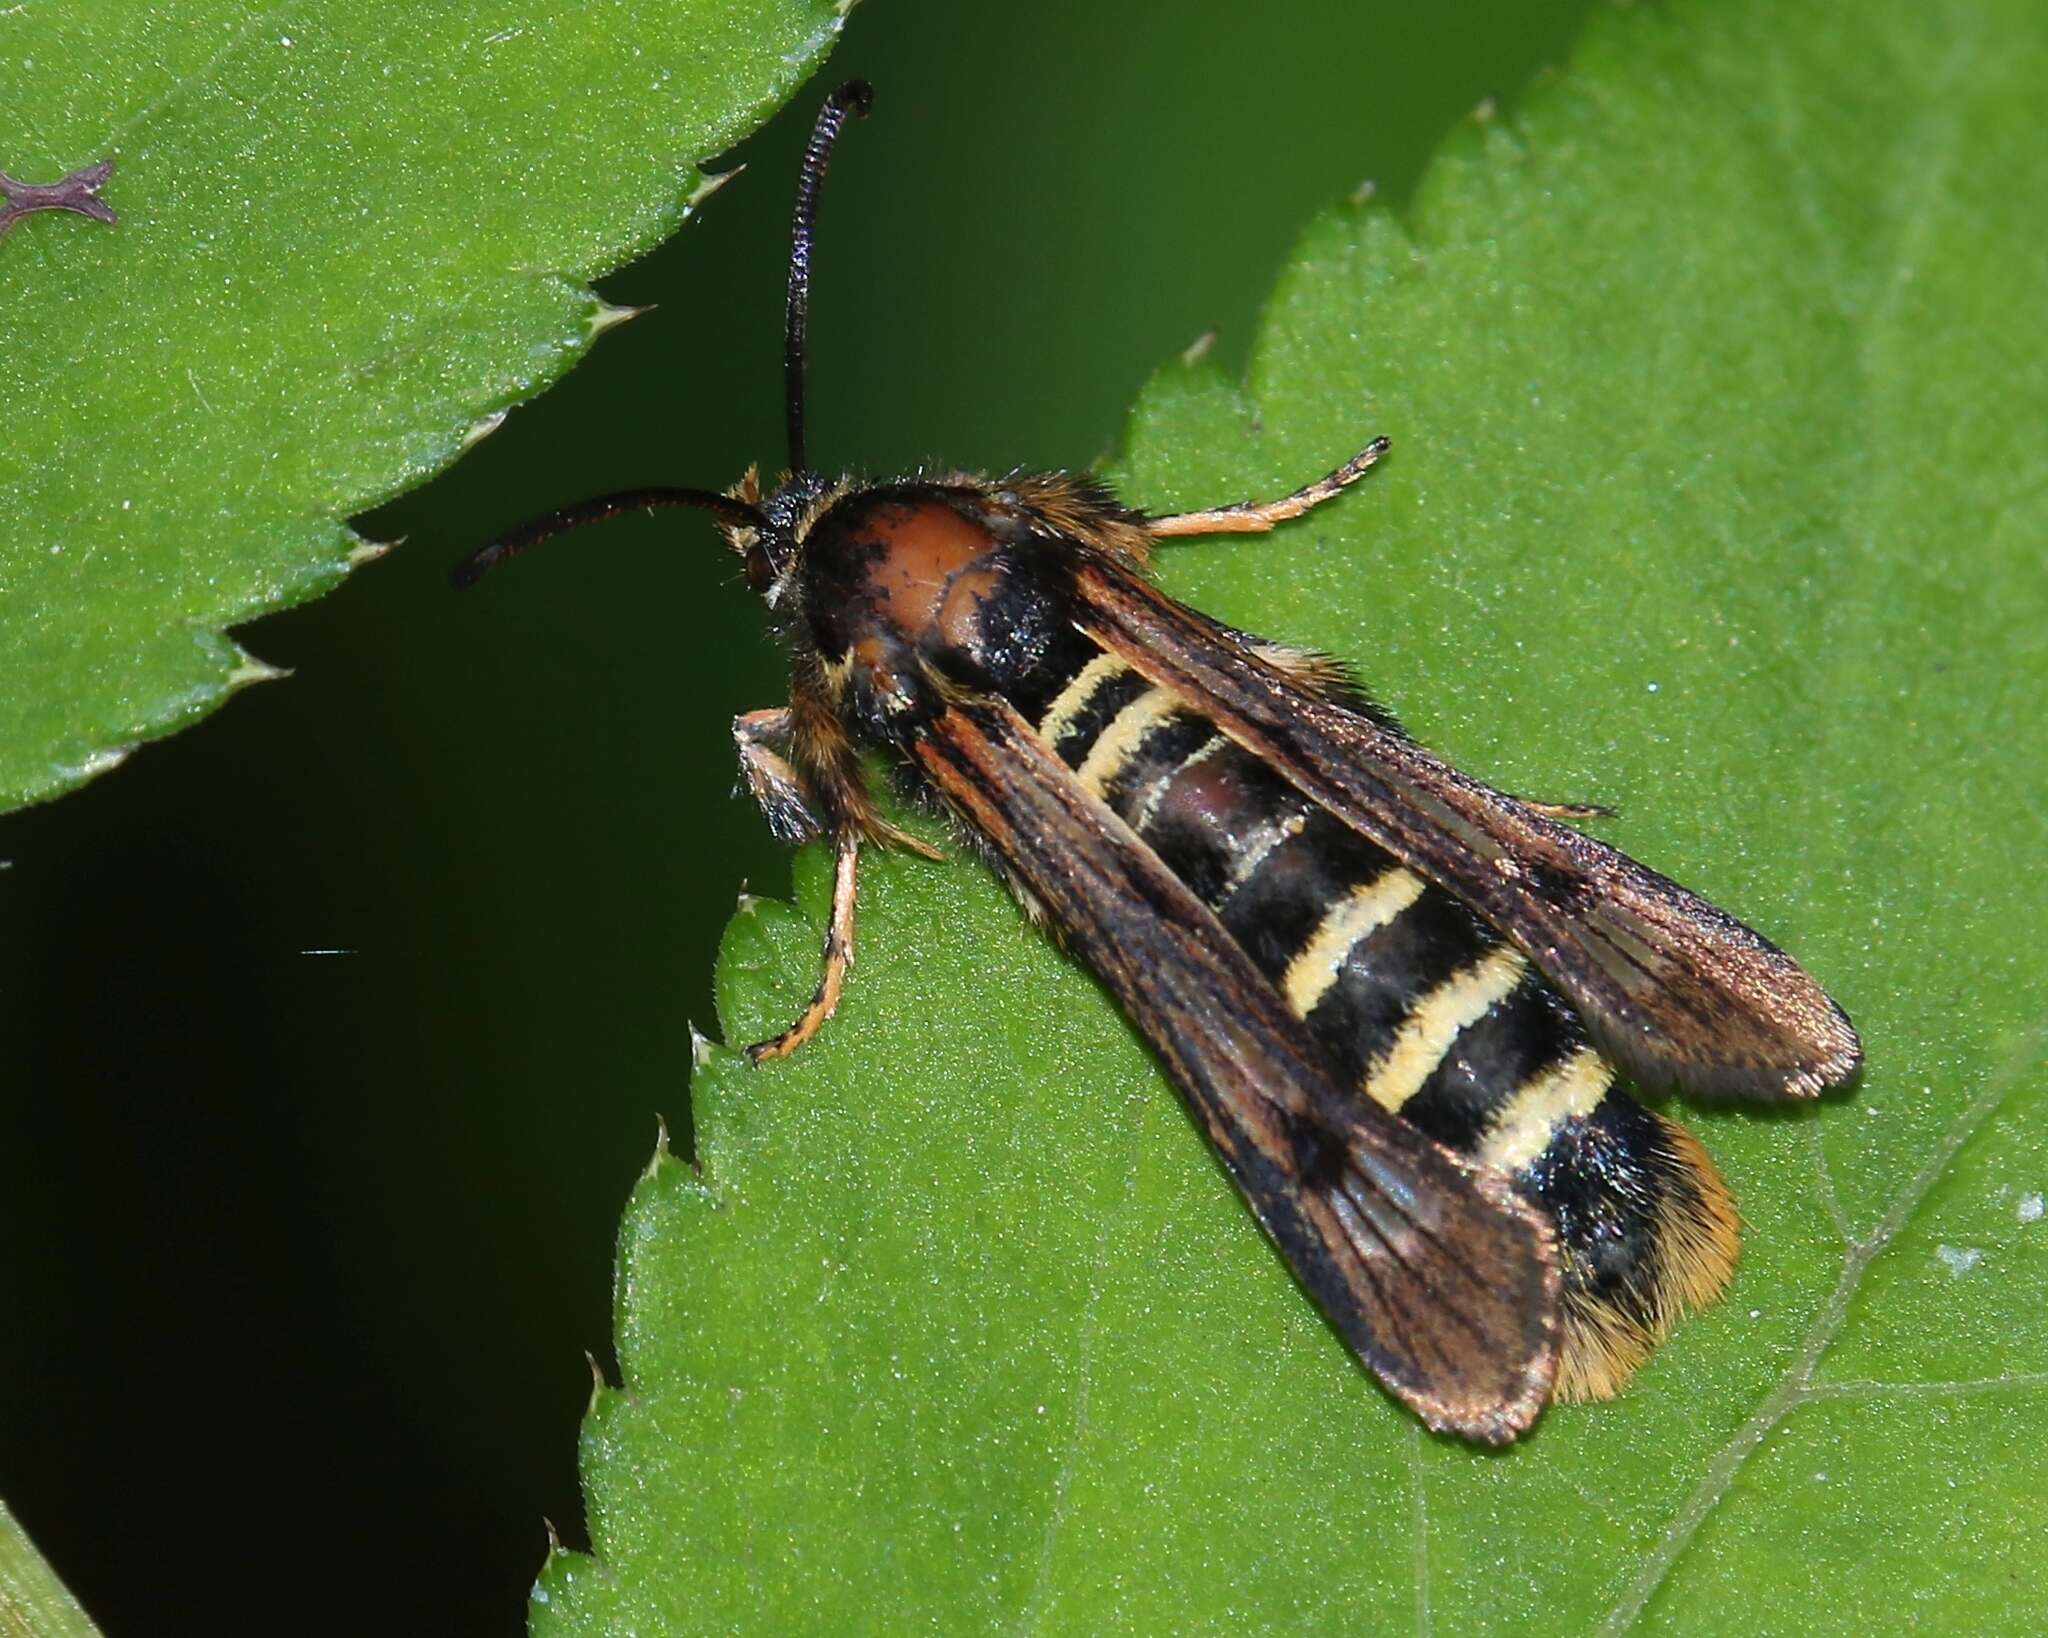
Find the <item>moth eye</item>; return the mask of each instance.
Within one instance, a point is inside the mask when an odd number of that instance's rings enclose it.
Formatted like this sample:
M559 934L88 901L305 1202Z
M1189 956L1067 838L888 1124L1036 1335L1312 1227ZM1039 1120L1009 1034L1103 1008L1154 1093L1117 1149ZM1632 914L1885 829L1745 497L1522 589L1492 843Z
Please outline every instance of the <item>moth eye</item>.
M758 594L765 594L778 576L776 566L762 541L757 537L744 553L744 573L750 588Z

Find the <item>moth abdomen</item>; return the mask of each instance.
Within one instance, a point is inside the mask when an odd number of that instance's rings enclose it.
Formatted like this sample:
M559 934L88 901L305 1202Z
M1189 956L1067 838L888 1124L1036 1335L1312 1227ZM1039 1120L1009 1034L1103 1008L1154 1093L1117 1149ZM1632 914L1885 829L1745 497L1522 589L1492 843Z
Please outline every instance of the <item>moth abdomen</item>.
M1211 910L1303 1022L1342 1081L1453 1150L1512 1175L1557 1222L1564 1275L1564 1335L1558 1391L1570 1398L1614 1393L1683 1311L1709 1301L1725 1283L1735 1257L1735 1213L1719 1174L1690 1135L1629 1099L1577 1016L1516 946L1451 894L1431 884L1308 797L1259 757L1223 735L1196 705L1089 644L1067 653L1058 686L1034 678L1035 724L1050 747Z
M1564 1264L1564 1347L1555 1391L1564 1399L1603 1399L1615 1394L1682 1315L1714 1300L1726 1285L1738 1253L1739 1219L1725 1184L1704 1148L1690 1132L1611 1085L1590 1113L1557 1120L1543 1150L1516 1174L1556 1221Z

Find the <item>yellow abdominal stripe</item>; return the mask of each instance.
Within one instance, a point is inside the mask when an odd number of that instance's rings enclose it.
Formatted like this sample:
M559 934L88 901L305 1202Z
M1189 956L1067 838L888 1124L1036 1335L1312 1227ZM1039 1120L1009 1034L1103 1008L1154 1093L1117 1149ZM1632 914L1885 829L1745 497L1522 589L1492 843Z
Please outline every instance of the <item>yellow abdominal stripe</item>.
M1528 1165L1542 1153L1557 1126L1566 1119L1588 1114L1597 1106L1615 1077L1613 1069L1595 1049L1583 1045L1564 1061L1535 1076L1518 1089L1493 1122L1475 1158L1484 1164L1508 1171Z
M1489 1009L1512 993L1527 970L1527 959L1512 946L1502 944L1425 995L1403 1021L1390 1048L1368 1070L1363 1090L1383 1107L1396 1112L1421 1088L1464 1028L1484 1017Z
M1099 687L1129 668L1116 655L1105 652L1088 662L1059 694L1039 724L1039 734L1049 744L1054 743L1085 707Z
M1356 888L1333 904L1282 977L1281 988L1296 1015L1306 1019L1333 984L1344 960L1359 941L1395 919L1420 897L1425 883L1412 872L1397 867Z
M1094 743L1075 774L1080 783L1093 794L1099 797L1149 732L1181 705L1178 696L1166 688L1152 687L1123 708Z

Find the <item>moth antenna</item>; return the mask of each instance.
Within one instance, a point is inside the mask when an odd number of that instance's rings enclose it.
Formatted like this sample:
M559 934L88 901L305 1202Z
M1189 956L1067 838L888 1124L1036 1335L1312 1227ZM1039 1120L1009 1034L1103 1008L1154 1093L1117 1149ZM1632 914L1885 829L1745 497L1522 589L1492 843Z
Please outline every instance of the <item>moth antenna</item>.
M819 194L835 144L849 114L865 118L872 104L872 88L866 81L852 80L832 92L817 117L802 162L793 219L786 308L785 371L789 463L792 475L808 472L804 432L806 345L812 241Z
M685 507L709 511L731 526L768 529L768 521L756 507L722 493L687 488L647 487L592 497L537 517L496 538L462 561L451 573L451 582L458 590L471 586L490 568L555 536L629 512L671 507Z

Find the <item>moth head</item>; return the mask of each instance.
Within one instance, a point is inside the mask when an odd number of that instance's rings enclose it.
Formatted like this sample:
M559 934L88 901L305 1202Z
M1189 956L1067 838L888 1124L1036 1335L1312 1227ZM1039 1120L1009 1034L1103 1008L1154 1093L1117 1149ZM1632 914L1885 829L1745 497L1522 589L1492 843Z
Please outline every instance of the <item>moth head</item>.
M757 521L738 523L720 520L729 548L741 558L748 585L775 611L786 606L806 540L817 521L842 497L859 486L851 479L812 473L786 474L773 492L760 499L758 473L752 468L730 494L755 508Z

